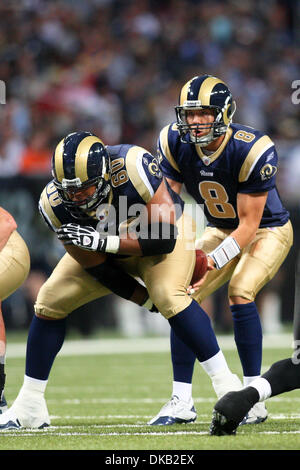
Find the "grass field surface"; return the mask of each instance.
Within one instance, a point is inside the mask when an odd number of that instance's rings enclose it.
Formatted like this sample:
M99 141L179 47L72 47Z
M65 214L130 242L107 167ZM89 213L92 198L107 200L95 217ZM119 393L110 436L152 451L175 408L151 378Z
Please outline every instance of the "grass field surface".
M41 430L29 430L5 431L0 433L0 450L104 450L117 452L124 450L171 450L175 451L208 450L300 450L300 392L294 391L268 400L269 417L264 424L243 426L238 431L236 436L213 437L208 434L213 406L216 400L210 381L199 365L195 366L193 394L198 417L194 424L167 426L147 426L147 421L157 413L162 405L170 398L172 377L168 338L100 339L67 341L54 364L46 392L46 397L52 426ZM8 342L6 399L10 405L16 396L23 382L25 344ZM267 369L273 362L291 356L291 337L286 335L266 339L263 357L263 370ZM231 369L241 377L241 370L232 337L220 337L220 342Z

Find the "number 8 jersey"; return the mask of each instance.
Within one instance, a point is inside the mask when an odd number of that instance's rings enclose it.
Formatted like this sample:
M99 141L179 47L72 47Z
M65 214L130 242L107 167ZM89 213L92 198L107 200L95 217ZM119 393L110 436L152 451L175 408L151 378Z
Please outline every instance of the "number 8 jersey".
M223 141L218 150L207 155L200 146L181 142L175 122L162 129L158 141L158 153L161 166L164 176L185 185L187 191L198 203L204 205L204 210L208 225L226 229L233 229L238 226L237 193L254 193L269 192L261 221L260 228L285 225L289 218L289 214L282 204L276 185L276 178L278 158L274 144L270 138L255 129L238 124L233 124L228 128Z

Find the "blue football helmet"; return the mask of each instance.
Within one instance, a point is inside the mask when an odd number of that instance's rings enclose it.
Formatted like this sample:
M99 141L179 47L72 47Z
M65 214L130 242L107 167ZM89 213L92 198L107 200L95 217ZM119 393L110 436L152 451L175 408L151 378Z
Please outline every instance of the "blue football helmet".
M216 77L209 75L195 76L182 87L179 97L179 105L175 107L178 131L182 142L187 143L193 143L202 146L206 146L211 142L220 136L226 133L227 129L231 122L236 109L236 104L229 89L225 83ZM214 111L215 118L213 124L188 124L186 118L188 110L200 110L208 108ZM201 136L193 135L192 129L201 131L205 130L209 130L208 134Z
M82 219L90 216L89 214L97 208L101 202L106 200L111 190L110 181L110 161L108 153L102 141L96 136L89 132L75 132L68 135L60 141L55 150L52 159L52 168L53 182L57 189L60 198L63 204L66 208L75 218ZM79 197L74 200L70 197L76 193L79 195L84 190L95 185L95 191L89 196L82 199Z

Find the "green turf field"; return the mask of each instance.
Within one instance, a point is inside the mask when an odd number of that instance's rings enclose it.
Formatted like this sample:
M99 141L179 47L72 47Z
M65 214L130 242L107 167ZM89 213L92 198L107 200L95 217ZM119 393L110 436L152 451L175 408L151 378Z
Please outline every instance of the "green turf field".
M169 399L171 392L171 369L168 348L168 339L152 339L108 340L99 338L99 340L87 340L70 343L66 342L62 352L55 362L49 382L46 395L52 426L43 430L2 431L0 438L0 450L7 450L226 450L298 450L300 446L300 392L296 391L268 400L269 418L264 424L240 427L236 436L224 437L209 437L209 427L212 409L216 400L209 379L198 364L196 365L193 386L193 394L198 415L197 421L193 424L167 427L147 426L147 420L154 416L165 402ZM6 399L11 404L22 384L24 371L24 357L21 357L23 344L15 345L8 342ZM289 356L292 350L288 347L272 348L273 341L270 346L264 350L263 365L264 371L275 361ZM240 368L236 352L230 345L230 339L224 342L224 353L232 370L240 375Z

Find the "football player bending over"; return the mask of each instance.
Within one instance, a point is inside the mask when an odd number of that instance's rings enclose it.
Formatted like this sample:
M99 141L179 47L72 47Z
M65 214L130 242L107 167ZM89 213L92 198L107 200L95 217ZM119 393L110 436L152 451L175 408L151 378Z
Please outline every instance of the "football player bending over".
M17 225L12 215L0 206L0 414L7 410L7 405L4 394L5 378L6 334L4 321L1 309L1 302L7 298L21 286L27 277L30 269L30 255L26 244L23 239L17 231Z
M35 305L35 313L28 333L25 373L23 385L11 407L0 418L0 429L27 427L40 428L51 424L44 395L52 365L64 342L66 321L69 314L82 305L113 292L149 309L156 307L167 320L180 339L187 344L211 378L214 387L221 384L224 393L242 388L239 379L231 372L219 347L208 316L199 305L187 292L195 265L195 230L184 213L182 200L170 187L162 176L157 160L144 149L133 145L105 146L99 138L88 132L78 132L67 135L56 147L52 160L53 180L45 187L40 200L40 210L45 220L64 244L67 252L62 258L38 293ZM192 407L189 411L189 420L194 421L196 414ZM146 288L134 278L143 280Z
M229 280L228 294L233 323L234 337L242 367L245 387L260 375L262 358L262 328L255 301L256 296L265 284L272 279L287 256L293 241L293 234L288 212L282 205L276 186L277 156L274 144L268 136L257 130L240 124L232 123L236 105L229 89L223 81L210 75L195 76L183 86L176 109L177 121L163 128L159 136L158 149L163 173L173 190L179 194L183 184L197 203L203 205L208 225L201 238L196 241L196 248L201 249L208 255L208 261L211 268L200 282L192 286L193 297L199 304ZM192 379L195 355L178 336L174 327L171 331L171 346L173 369L173 397L148 424L172 424L180 420L186 422L183 415L193 406L192 393ZM255 405L244 419L242 424L259 423L268 418L264 402ZM221 385L216 391L220 396L224 394Z

